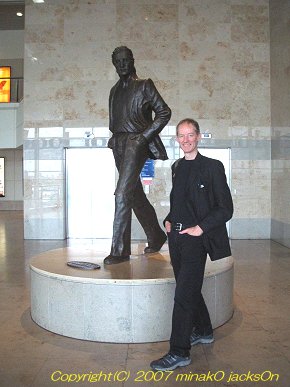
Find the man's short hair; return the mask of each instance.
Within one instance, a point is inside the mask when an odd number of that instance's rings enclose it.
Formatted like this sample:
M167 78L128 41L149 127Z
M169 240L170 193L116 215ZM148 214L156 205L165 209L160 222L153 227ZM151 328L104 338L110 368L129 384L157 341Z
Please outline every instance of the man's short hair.
M178 133L178 129L181 124L185 123L190 124L194 127L197 134L200 134L200 129L199 125L197 121L191 118L186 118L182 120L177 124L176 129L176 136Z
M112 60L114 63L114 59L116 55L120 52L125 51L127 51L132 60L134 60L133 54L132 50L125 46L120 46L116 48L115 48L112 54Z

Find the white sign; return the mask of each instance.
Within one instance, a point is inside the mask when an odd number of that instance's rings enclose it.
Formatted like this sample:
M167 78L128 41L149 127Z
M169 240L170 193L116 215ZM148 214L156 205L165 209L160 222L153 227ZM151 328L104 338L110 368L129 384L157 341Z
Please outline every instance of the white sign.
M4 167L5 169L4 161L5 161L4 157L0 157L0 197L4 197L5 196L4 183L5 172Z

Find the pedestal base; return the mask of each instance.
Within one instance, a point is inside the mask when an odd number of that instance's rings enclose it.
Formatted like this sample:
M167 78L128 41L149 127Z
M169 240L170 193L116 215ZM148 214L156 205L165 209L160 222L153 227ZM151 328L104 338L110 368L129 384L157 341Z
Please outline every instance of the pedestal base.
M104 267L103 262L106 252L100 252L97 248L85 246L81 248L71 247L48 251L33 258L30 265L31 275L31 311L32 319L43 328L58 334L79 339L105 342L124 343L135 343L165 341L169 339L171 331L171 319L175 287L175 282L166 245L160 253L145 256L137 250L143 251L145 244L134 245L135 253L129 262ZM203 290L203 294L208 307L214 329L223 324L232 317L233 309L233 258L229 257L215 262L207 261ZM81 270L67 266L67 261L91 261L102 266L100 270Z

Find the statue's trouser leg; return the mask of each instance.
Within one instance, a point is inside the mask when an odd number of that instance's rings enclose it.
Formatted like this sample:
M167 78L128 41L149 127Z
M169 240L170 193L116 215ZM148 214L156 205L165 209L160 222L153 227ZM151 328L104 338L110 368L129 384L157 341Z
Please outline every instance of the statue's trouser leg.
M132 210L134 203L135 190L138 183L141 185L139 176L146 160L148 156L148 145L145 141L141 143L135 140L131 140L129 134L124 142L124 138L123 139L114 150L114 155L117 167L119 171L119 178L115 192L115 212L113 228L113 234L111 250L110 254L114 256L125 256L131 254L131 224Z
M133 209L136 216L141 225L144 230L147 237L148 243L149 246L153 245L158 244L159 240L164 238L164 232L161 228L158 221L156 213L153 206L152 206L147 198L146 194L144 192L140 179L136 186L134 198Z

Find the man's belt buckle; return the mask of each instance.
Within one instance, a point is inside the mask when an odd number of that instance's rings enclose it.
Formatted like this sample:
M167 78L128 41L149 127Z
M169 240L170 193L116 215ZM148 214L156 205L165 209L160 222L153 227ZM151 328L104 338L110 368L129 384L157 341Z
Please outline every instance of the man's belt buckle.
M174 228L175 231L181 231L182 229L182 223L175 223Z

